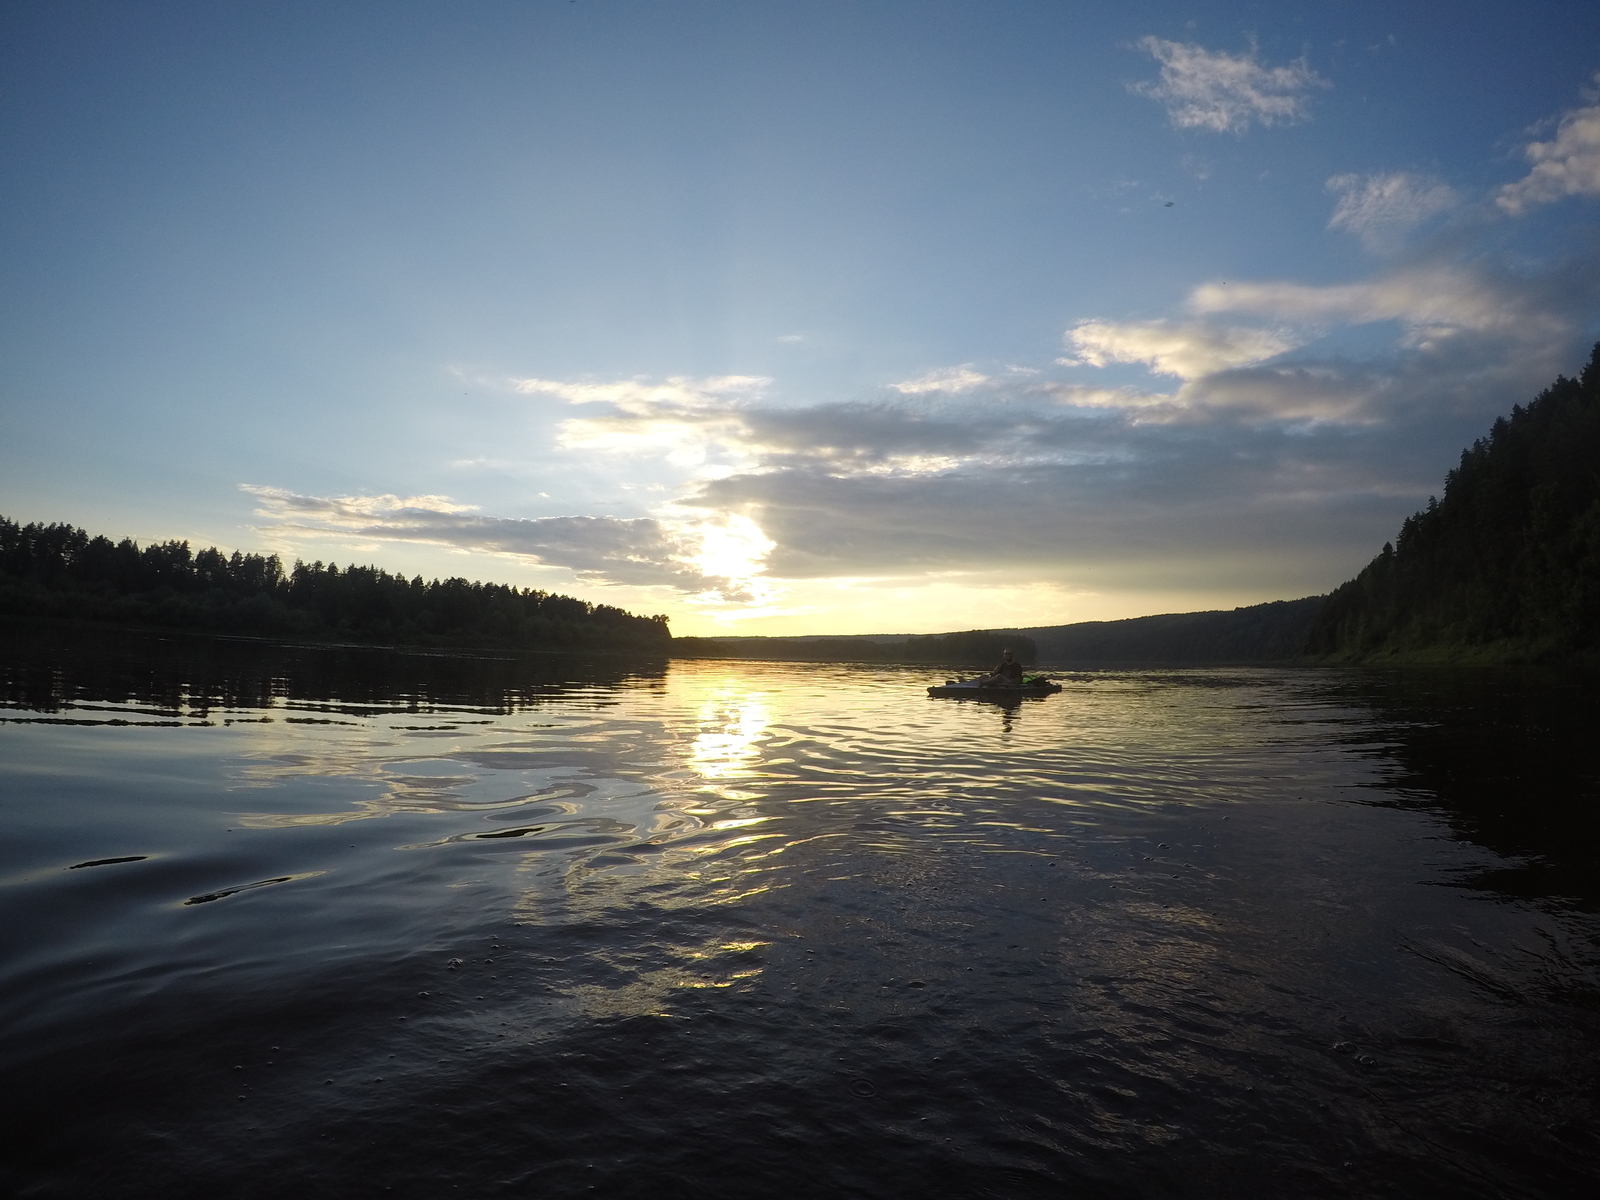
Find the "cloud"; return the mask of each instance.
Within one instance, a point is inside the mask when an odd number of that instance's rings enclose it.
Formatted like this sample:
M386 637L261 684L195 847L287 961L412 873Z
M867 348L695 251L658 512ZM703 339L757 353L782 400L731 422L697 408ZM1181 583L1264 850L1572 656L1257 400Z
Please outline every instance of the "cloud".
M1300 59L1286 66L1268 67L1258 61L1254 47L1244 56L1210 51L1198 45L1184 44L1147 36L1136 44L1161 63L1160 82L1133 84L1132 91L1164 103L1173 126L1242 134L1253 123L1268 125L1292 123L1309 119L1306 94L1310 88L1331 86Z
M1128 386L1112 388L1057 381L1042 381L1033 391L1050 397L1059 405L1073 408L1129 411L1170 407L1175 399L1170 394L1143 392ZM1058 359L1060 365L1078 365L1078 360Z
M674 465L701 473L716 474L749 465L749 433L743 412L761 400L772 380L756 376L723 376L700 378L677 376L658 382L640 378L608 383L585 382L573 383L531 378L513 380L516 392L549 395L576 405L603 405L612 411L600 416L567 420L560 425L558 442L563 448L662 458Z
M1027 580L1075 578L1103 587L1132 587L1181 578L1190 586L1288 588L1325 586L1326 557L1334 546L1354 564L1371 553L1371 513L1375 505L1401 511L1417 497L1409 487L1398 504L1391 497L1395 475L1406 475L1404 457L1375 434L1294 435L1275 427L1243 432L1218 426L1188 431L1178 440L1162 427L1130 427L1116 422L1058 423L1048 433L1077 450L1071 460L986 470L974 464L934 477L837 476L803 469L710 480L682 503L715 512L735 507L760 512L762 529L776 545L767 562L772 575L789 580L925 575L930 572L989 572Z
M1174 406L1189 414L1223 415L1260 422L1312 422L1329 425L1377 424L1392 414L1393 389L1388 386L1388 373L1363 364L1312 361L1268 367L1251 367L1217 372L1185 385L1174 398Z
M645 517L495 518L441 496L308 497L273 488L252 488L279 537L407 541L517 555L597 582L664 587L727 614L769 613L780 596L833 580L1023 579L1078 589L1187 589L1283 595L1316 591L1355 569L1438 484L1439 472L1494 416L1580 362L1585 335L1600 312L1600 263L1592 252L1542 274L1513 271L1486 257L1464 264L1439 253L1339 285L1238 280L1195 287L1182 314L1160 321L1083 320L1067 331L1071 371L1138 362L1179 381L1170 391L1101 385L1061 373L963 364L912 377L866 398L799 405L774 401L767 379L745 376L573 382L522 380L524 394L549 396L579 413L559 426L561 442L603 478L610 459L630 473L638 455L680 463L683 472L667 502ZM1339 342L1342 331L1360 327L1362 338Z
M1195 288L1186 307L1200 316L1270 319L1295 331L1303 345L1268 363L1242 364L1185 380L1165 411L1169 420L1307 421L1377 427L1430 411L1441 422L1462 411L1481 411L1486 418L1529 395L1584 354L1600 305L1600 264L1594 251L1574 254L1564 265L1535 274L1513 270L1486 257L1467 264L1436 257L1345 284L1312 285L1281 281L1212 283ZM1364 326L1359 355L1322 348Z
M737 519L674 521L649 518L570 516L524 519L487 516L438 496L310 496L272 487L242 485L259 503L258 514L270 520L261 530L290 542L327 537L426 544L516 556L537 564L569 569L585 582L670 587L685 593L729 599L751 599L751 578L759 572L763 546ZM741 540L746 554L737 553Z
M635 379L620 385L592 384L569 385L543 380L524 381L521 390L556 395L574 404L605 403L613 411L595 417L573 418L559 424L559 445L601 455L652 457L684 468L691 480L718 478L733 474L788 469L798 463L840 474L931 474L975 458L994 460L1016 455L1020 430L1035 412L1072 402L1057 385L1034 381L1034 372L1015 372L996 380L963 364L889 386L887 396L876 400L826 403L802 407L773 405L760 395L768 380L736 377L736 384L676 378L661 384ZM1128 394L1118 389L1086 388L1078 398L1084 405L1105 404ZM976 406L965 394L983 389L994 392L993 403Z
M575 404L604 403L639 416L667 410L690 412L724 407L758 399L772 382L768 377L731 375L696 379L677 375L660 382L637 378L608 383L556 381L534 378L512 380L514 389L522 394L548 394Z
M1426 350L1461 334L1493 335L1521 347L1564 342L1575 332L1575 311L1595 286L1578 280L1570 268L1542 276L1520 276L1487 264L1471 265L1437 261L1414 264L1367 280L1338 285L1310 285L1285 282L1236 282L1200 285L1191 295L1188 307L1197 314L1249 314L1319 326L1368 324L1396 320L1405 328L1405 346ZM1579 289L1567 298L1557 294L1562 286Z
M1582 359L1583 313L1600 313L1596 285L1577 286L1588 269L1577 263L1570 270L1535 279L1491 272L1393 272L1343 293L1313 288L1290 297L1323 321L1382 313L1437 317L1437 308L1415 308L1428 280L1445 281L1455 299L1444 315L1474 322L1484 333L1426 342L1397 330L1389 350L1362 355L1293 349L1271 360L1221 368L1186 380L1170 396L1045 379L1008 382L1005 396L967 409L952 404L932 414L914 405L867 414L833 405L795 413L790 452L765 458L760 469L697 483L678 503L688 510L748 512L774 545L765 563L773 578L920 577L932 572L1069 580L1076 586L1137 589L1178 582L1193 588L1255 588L1282 596L1327 587L1361 564L1402 519L1439 486L1439 473L1494 417ZM940 450L937 469L891 472L856 469L873 454L887 460L916 448L931 464ZM1495 322L1485 312L1496 297L1515 316ZM854 458L821 449L843 443L859 447ZM1271 303L1279 293L1264 287L1256 299Z
M1404 236L1426 221L1457 206L1460 200L1452 188L1437 179L1405 172L1382 175L1341 174L1328 179L1326 187L1340 196L1327 227L1341 229L1358 237L1368 249L1380 252L1394 248Z
M916 395L934 392L956 393L969 392L990 383L989 377L973 369L970 363L961 366L937 369L915 379L891 384L894 390L907 395Z
M1570 196L1600 196L1600 105L1570 110L1561 118L1554 141L1530 142L1524 152L1533 165L1531 171L1522 179L1501 188L1496 198L1497 205L1511 216L1521 216L1535 206L1554 202Z
M1291 504L1313 532L1325 519L1316 506L1403 505L1380 497L1437 487L1438 457L1419 450L1439 440L1470 442L1488 418L1574 365L1587 323L1600 309L1600 275L1584 260L1542 275L1519 274L1485 259L1468 265L1435 257L1340 285L1236 281L1194 288L1184 317L1142 321L1087 320L1066 332L1073 368L1137 362L1182 381L1174 391L1108 386L1034 372L993 371L968 363L912 378L869 400L778 406L748 385L714 391L697 383L630 381L625 392L572 392L579 404L598 394L614 397L607 436L632 424L649 429L660 457L698 439L701 460L723 468L691 471L667 514L677 521L745 519L745 533L761 542L766 578L981 569L996 555L1052 555L1081 564L1119 544L1177 556L1230 539L1205 521L1234 521L1284 532L1258 505ZM1204 512L1175 540L1162 531L1161 506ZM1363 334L1360 354L1335 350L1341 331L1387 322L1397 327ZM585 445L587 450L639 453L647 443L622 439ZM1392 464L1372 477L1367 462Z
M691 467L685 484L743 475L804 471L837 477L930 478L965 469L1009 469L1028 464L1065 461L1077 453L1049 435L1052 427L1127 410L1149 412L1171 402L1172 397L1125 387L1093 386L1040 377L1036 370L985 378L980 398L942 387L916 388L908 394L892 385L881 399L797 406L749 405L721 412L649 410L606 418L604 422L568 422L562 425L564 444L577 445L568 427L581 424L586 439L580 444L591 453L629 455L652 452L661 459L725 464L714 469ZM649 439L625 434L630 423L652 431ZM694 443L701 447L694 456L680 455L680 448Z
M1175 322L1164 320L1117 322L1092 319L1081 322L1065 334L1065 339L1076 351L1076 358L1061 361L1102 367L1112 363L1144 363L1157 373L1192 379L1223 369L1265 360L1292 348L1296 343L1282 332L1257 329L1219 326L1202 322Z
M1600 311L1600 252L1574 248L1563 265L1535 273L1437 244L1424 255L1333 285L1274 279L1201 284L1164 320L1080 320L1063 334L1069 356L1041 368L969 362L916 374L862 396L801 404L773 397L771 380L741 375L599 381L517 380L517 390L567 408L556 437L596 478L638 483L642 458L678 467L649 477L673 485L648 517L493 518L441 496L319 497L252 488L281 537L410 541L518 555L598 582L667 587L728 617L770 611L780 595L822 596L831 579L920 588L931 578L1043 582L1071 590L1180 588L1260 595L1314 592L1353 571L1438 484L1441 471L1494 417L1580 362ZM1343 182L1341 227L1361 236L1399 227L1445 202L1425 176L1374 175ZM1102 385L1091 372L1132 362L1173 379L1171 388Z

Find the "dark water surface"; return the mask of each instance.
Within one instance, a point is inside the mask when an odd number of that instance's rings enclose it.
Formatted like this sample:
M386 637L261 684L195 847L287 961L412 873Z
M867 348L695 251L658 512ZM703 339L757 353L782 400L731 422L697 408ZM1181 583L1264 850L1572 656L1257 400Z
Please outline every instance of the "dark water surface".
M1600 1172L1600 775L1596 691L1571 677L1502 673L1216 670L1073 674L1063 694L1011 708L926 698L927 670L685 661L621 667L11 629L0 637L0 1130L0 1190L26 1197L644 1196L1589 1196Z

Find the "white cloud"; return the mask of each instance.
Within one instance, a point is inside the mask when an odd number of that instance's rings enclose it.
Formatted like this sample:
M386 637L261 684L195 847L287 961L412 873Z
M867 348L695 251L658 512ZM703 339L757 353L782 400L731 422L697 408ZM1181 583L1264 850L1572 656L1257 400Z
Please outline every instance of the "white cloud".
M1405 235L1426 221L1457 206L1460 200L1452 188L1437 179L1405 172L1382 175L1341 174L1328 179L1326 187L1340 196L1328 225L1329 229L1342 229L1357 236L1370 250L1381 251L1394 248Z
M956 394L971 391L990 383L989 377L973 369L972 364L964 364L959 366L937 369L915 379L894 383L888 386L903 394L916 395L938 392Z
M1076 357L1062 362L1102 367L1112 363L1144 363L1157 373L1191 379L1223 369L1263 361L1293 348L1296 343L1281 331L1219 326L1203 322L1174 322L1170 321L1118 322L1086 319L1065 334L1065 339L1076 352Z
M1568 111L1560 121L1555 139L1548 142L1529 142L1524 153L1533 164L1532 171L1522 179L1501 188L1496 200L1500 208L1512 216L1520 216L1534 206L1554 202L1570 196L1600 196L1600 105Z
M1259 63L1253 46L1249 54L1235 55L1148 36L1136 43L1161 63L1160 82L1135 84L1132 91L1164 103L1173 126L1242 134L1253 123L1268 125L1296 122L1310 118L1305 95L1310 88L1331 86L1300 59L1285 66L1269 67Z

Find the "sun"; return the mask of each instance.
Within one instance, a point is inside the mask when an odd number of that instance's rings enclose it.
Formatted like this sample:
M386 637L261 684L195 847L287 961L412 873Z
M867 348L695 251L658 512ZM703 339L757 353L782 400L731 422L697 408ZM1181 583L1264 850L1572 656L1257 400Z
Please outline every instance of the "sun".
M693 561L703 575L725 578L743 585L764 571L766 557L776 545L753 520L744 515L728 515L721 523L704 525L699 529L700 549Z

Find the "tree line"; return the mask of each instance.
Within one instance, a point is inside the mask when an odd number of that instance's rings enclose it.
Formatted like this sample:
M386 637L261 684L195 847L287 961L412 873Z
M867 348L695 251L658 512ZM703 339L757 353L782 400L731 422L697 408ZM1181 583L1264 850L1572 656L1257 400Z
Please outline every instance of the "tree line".
M1037 647L1031 638L1017 634L975 630L938 635L919 635L896 641L880 641L865 637L777 638L758 637L729 639L675 638L672 647L673 656L819 662L913 662L992 665L998 662L1004 650L1010 649L1020 662L1031 663L1037 659Z
M1088 667L1150 665L1172 666L1294 662L1302 656L1310 627L1326 599L1322 595L1287 601L1277 601L1225 610L1179 613L1028 629L1045 661L1055 664Z
M426 580L365 566L297 562L287 571L278 555L223 554L213 546L193 553L187 541L158 542L141 547L130 538L116 542L67 524L20 524L0 516L0 613L261 635L389 644L518 648L575 648L665 652L671 639L666 616L641 617L615 607L533 589L454 578Z
M1331 660L1406 658L1529 660L1595 659L1600 648L1600 347L1576 380L1561 376L1526 406L1517 405L1467 450L1446 478L1444 493L1404 522L1394 543L1388 543L1358 576L1332 592L1311 626L1306 652Z

